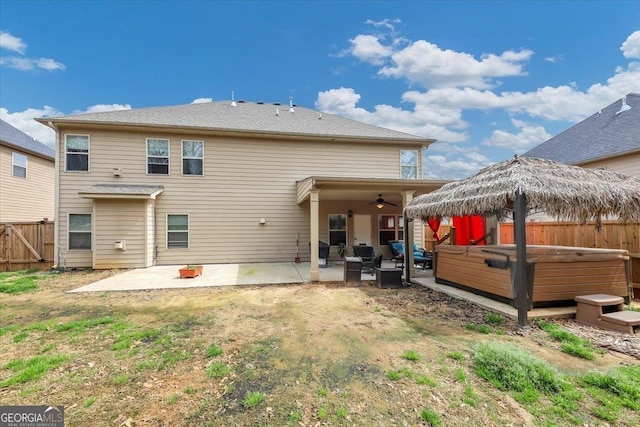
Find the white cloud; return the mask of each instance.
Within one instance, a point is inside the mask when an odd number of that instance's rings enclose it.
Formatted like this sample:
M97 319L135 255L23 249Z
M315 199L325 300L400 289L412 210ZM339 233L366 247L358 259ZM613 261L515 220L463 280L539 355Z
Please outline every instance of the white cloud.
M65 115L66 114L49 106L45 106L42 108L30 108L26 110L18 112L10 112L5 108L0 107L0 118L25 133L55 150L55 134L54 130L34 120L38 118L53 117ZM113 104L98 104L89 107L85 110L77 110L72 113L74 114L91 113L127 109L131 109L131 105Z
M563 59L563 55L557 55L553 56L545 57L544 60L546 62L557 63L562 61Z
M503 148L513 150L513 154L521 154L542 143L551 138L553 136L546 132L542 126L533 125L520 120L513 119L512 124L518 129L518 133L512 133L502 130L495 130L490 137L482 140L483 145Z
M7 32L0 31L0 48L9 50L17 52L23 55L26 50L27 46L20 38L14 36Z
M636 31L630 35L622 45L620 49L621 49L625 58L640 59L640 31Z
M384 60L393 53L393 49L382 45L377 37L372 35L359 35L349 41L352 45L350 53L354 56L364 62L370 63L374 65L380 65L384 64Z
M0 57L0 66L4 66L21 71L30 71L36 69L41 69L49 71L61 70L65 70L65 65L60 62L50 58L40 57L42 58L10 56L12 57ZM23 54L25 53L27 46L20 38L13 36L7 32L0 31L0 48L11 50L18 53Z
M33 58L11 57L0 58L0 65L5 65L11 68L23 71L28 71L36 69L43 69L49 71L62 70L66 69L65 65L50 58Z
M103 112L122 110L128 110L132 109L131 105L127 104L97 104L87 108L86 110L75 110L72 114L96 113Z
M355 88L331 89L317 93L316 108L353 119L439 140L425 151L425 178L461 178L504 158L489 158L523 153L552 137L545 128L546 122L578 122L640 87L640 62L634 61L615 69L607 80L581 89L574 83L557 86L544 86L528 91L496 91L496 79L527 76L526 65L534 53L529 49L511 50L500 53L489 53L477 58L470 54L442 48L426 40L407 41L396 34L395 27L400 20L375 22L367 21L378 30L388 30L391 34L361 34L349 40L352 48L344 52L376 67L378 75L407 80L409 84L400 99L403 104L411 104L411 107L380 104L368 109L360 107L361 96ZM489 136L478 135L475 142L484 149L473 148L465 115L473 111L479 111L492 115L485 125L493 124L494 129ZM636 31L623 42L620 48L626 58L640 59L640 31ZM561 54L543 59L553 63L565 60ZM426 88L422 91L409 88L414 82ZM503 124L504 118L510 119L506 128Z
M394 53L391 57L392 64L385 66L379 70L378 74L386 77L405 78L412 82L418 83L426 88L451 87L458 87L489 88L495 85L494 79L498 77L516 76L525 75L522 62L527 61L533 54L531 50L511 51L504 52L500 55L484 54L479 61L468 53L458 52L448 49L440 49L437 45L424 40L419 40Z
M37 67L43 69L51 71L58 70L63 70L66 68L65 65L59 62L49 58L41 58L37 59L33 59Z
M211 98L197 98L190 103L194 104L203 103L208 103L213 102L213 99Z
M42 109L32 108L19 112L15 112L11 113L5 108L0 107L0 118L11 125L55 150L55 132L50 128L35 121L34 118L51 117L62 115L59 111L49 106L44 106Z

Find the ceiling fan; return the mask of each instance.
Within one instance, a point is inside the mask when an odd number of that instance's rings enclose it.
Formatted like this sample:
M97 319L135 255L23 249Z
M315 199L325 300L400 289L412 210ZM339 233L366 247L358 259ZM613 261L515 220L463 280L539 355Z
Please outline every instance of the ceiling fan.
M378 198L375 202L369 203L372 204L376 204L376 206L378 209L382 209L386 203L386 205L396 206L398 205L391 202L386 201L383 199L381 194L380 193Z

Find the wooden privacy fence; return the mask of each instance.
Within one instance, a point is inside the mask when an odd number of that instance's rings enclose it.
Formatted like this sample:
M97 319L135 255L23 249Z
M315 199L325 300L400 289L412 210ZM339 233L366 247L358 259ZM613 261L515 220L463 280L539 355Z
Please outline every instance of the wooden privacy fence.
M54 221L39 221L40 222L8 223L0 224L0 272L5 271L14 271L26 269L34 269L45 270L51 268L54 263Z

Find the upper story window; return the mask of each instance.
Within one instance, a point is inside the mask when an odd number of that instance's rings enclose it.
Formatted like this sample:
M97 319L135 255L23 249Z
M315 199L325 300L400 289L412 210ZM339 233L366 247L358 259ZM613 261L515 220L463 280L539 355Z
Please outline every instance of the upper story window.
M13 152L12 155L12 176L22 178L26 178L27 170L27 157L19 153Z
M88 135L66 135L66 141L65 148L66 160L65 158L66 171L82 171L89 172L89 147L90 143Z
M169 139L159 139L147 138L147 174L169 174Z
M401 178L406 179L418 179L418 151L410 150L401 150L400 154L401 172Z
M204 158L203 149L203 141L183 140L182 143L182 175L203 175L203 156Z

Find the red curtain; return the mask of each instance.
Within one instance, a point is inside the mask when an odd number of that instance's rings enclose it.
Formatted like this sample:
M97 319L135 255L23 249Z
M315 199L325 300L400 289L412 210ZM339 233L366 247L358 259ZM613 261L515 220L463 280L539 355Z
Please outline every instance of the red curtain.
M465 215L467 216L454 217L452 222L455 229L455 245L470 245L472 241L477 241L485 236L485 221L483 215ZM485 245L486 243L485 238L483 240L477 243L479 245Z
M437 232L439 228L441 223L441 219L439 218L428 218L427 222L430 228L433 232L433 237L437 243L438 239L439 241L439 237Z

